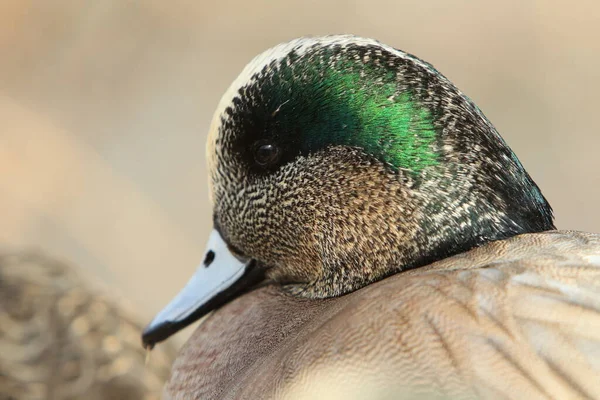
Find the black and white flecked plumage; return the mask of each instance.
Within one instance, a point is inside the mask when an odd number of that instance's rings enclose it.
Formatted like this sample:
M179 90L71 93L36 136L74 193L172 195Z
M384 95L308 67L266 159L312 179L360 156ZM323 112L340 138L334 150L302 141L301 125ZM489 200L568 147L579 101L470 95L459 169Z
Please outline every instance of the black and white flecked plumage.
M395 272L416 267L486 243L524 233L553 229L551 208L511 150L483 114L462 92L430 65L410 55L370 40L346 36L334 36L316 39L299 39L265 52L249 64L222 99L212 125L207 151L211 168L215 220L227 242L271 268L269 274L276 280L294 281L294 291L310 297L324 297L346 293ZM273 165L258 167L254 158L257 144L276 145L281 154ZM392 120L416 118L421 108L427 112L416 127L407 123L409 132L396 130ZM406 146L423 147L411 159L394 164L393 153L407 151ZM393 92L391 96L368 102L384 89ZM407 138L430 135L417 144ZM363 97L346 93L351 91L364 92ZM356 116L358 108L371 115ZM344 78L357 74L358 80ZM398 101L416 105L410 108Z

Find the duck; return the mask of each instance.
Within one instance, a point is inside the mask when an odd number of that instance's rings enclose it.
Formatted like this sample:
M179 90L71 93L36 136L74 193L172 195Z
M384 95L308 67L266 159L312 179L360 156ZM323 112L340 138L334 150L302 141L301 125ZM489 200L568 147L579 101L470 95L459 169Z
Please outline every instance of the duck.
M102 289L100 283L74 264L50 257L39 251L7 251L0 254L0 399L37 400L53 399L60 400L86 399L91 400L125 399L138 400L158 400L175 356L175 348L167 342L147 361L145 352L138 344L139 332L142 328L137 313L109 289Z
M600 236L592 233L556 230L551 206L517 157L473 101L426 61L371 39L348 35L300 38L275 46L252 59L221 98L211 123L206 146L213 225L202 261L185 287L142 331L143 347L150 348L203 317L203 321L177 356L163 393L166 399L351 399L432 398L587 399L600 397Z

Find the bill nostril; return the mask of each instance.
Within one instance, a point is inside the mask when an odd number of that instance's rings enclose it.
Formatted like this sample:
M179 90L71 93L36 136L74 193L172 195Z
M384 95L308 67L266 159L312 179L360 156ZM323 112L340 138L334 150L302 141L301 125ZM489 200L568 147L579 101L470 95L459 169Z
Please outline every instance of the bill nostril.
M207 268L211 265L215 258L215 254L213 250L209 250L206 254L205 258L203 262L204 267Z

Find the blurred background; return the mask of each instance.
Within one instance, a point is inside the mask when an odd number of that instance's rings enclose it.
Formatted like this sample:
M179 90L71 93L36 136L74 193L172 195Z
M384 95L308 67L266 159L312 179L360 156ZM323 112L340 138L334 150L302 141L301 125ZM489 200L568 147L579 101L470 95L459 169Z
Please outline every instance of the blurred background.
M554 207L559 229L600 231L598 156L600 130L595 124L600 102L600 3L593 1L560 2L535 0L478 1L309 1L147 1L2 0L0 8L0 253L34 249L76 266L130 303L141 321L146 322L181 288L200 261L211 222L206 186L204 144L212 113L225 89L252 57L269 47L298 36L337 33L352 33L377 39L428 60L474 100L509 143ZM185 332L172 340L179 345L186 336Z

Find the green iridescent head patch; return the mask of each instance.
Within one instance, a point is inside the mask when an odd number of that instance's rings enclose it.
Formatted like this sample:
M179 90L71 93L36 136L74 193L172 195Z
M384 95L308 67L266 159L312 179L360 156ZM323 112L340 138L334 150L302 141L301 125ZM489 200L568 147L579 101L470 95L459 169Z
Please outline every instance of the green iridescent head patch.
M253 99L254 111L265 116L264 121L257 121L257 128L271 138L308 153L333 145L345 145L360 148L396 169L403 169L418 173L423 169L438 163L436 148L437 132L431 110L418 99L413 89L404 83L407 79L398 79L398 66L390 64L386 57L342 51L334 49L324 49L298 57L293 53L269 70L265 70L257 78L256 85L242 89L242 94Z

